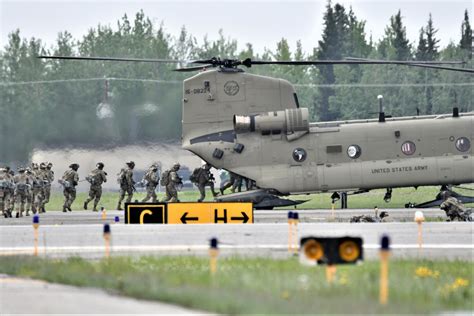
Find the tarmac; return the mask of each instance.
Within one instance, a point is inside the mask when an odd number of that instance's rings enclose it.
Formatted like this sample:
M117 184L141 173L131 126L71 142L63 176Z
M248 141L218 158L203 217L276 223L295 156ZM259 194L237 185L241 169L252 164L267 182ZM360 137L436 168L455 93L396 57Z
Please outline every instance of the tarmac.
M48 212L40 215L40 221L38 251L41 256L63 257L78 256L94 259L104 257L103 223L111 223L112 237L112 255L146 254L155 255L206 255L211 237L218 237L222 255L260 256L281 258L288 257L288 227L286 211L255 211L255 224L247 224L151 225L123 225L123 212L109 211L104 221L100 214L87 211L77 211L72 213ZM349 223L349 217L358 214L371 214L373 210L346 210L333 212L329 210L300 210L300 223L297 227L298 238L308 236L355 236L362 237L364 241L364 253L366 258L377 258L380 239L385 233L391 237L394 257L405 258L456 259L473 260L473 224L464 222L426 222L422 224L422 248L418 243L418 225L413 222L414 209L403 210L388 210L393 222L383 223ZM17 255L34 253L31 216L17 219L0 219L0 255ZM425 217L437 219L445 215L437 210L425 210ZM116 216L120 216L118 224L112 221Z
M207 224L193 225L169 224L129 225L123 223L123 211L108 211L104 220L101 214L88 211L74 211L70 213L50 212L40 215L38 250L40 257L63 257L78 256L95 260L105 256L105 243L103 237L103 227L105 223L111 223L111 256L140 255L207 255L210 237L219 238L220 256L259 256L279 258L287 258L296 254L288 251L288 233L287 210L255 211L253 224ZM364 239L364 257L369 260L378 258L380 237L385 234L391 237L392 256L396 258L421 258L453 260L458 259L473 261L473 224L465 222L443 222L446 218L443 212L437 209L423 210L428 221L422 224L421 236L422 244L420 249L419 228L413 221L414 209L383 210L389 212L391 223L348 223L351 216L364 214L372 215L374 210L299 210L300 223L296 226L297 236L293 241L306 236L358 236ZM74 287L15 277L0 275L0 314L187 314L191 315L204 313L164 303L144 301L114 295L98 289ZM34 230L32 226L32 216L20 218L0 219L0 255L32 255L34 251ZM115 216L119 216L119 222L114 223Z
M98 289L88 288L82 288L64 285L50 283L43 281L12 277L5 275L0 275L0 315L13 314L131 314L175 314L200 315L204 313L165 303L145 301L111 294Z

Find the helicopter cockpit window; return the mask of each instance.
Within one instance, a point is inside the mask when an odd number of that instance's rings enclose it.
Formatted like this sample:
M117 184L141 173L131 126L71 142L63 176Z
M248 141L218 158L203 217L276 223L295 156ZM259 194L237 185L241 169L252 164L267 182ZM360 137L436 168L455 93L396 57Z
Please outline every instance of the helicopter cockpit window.
M415 153L416 149L416 147L414 143L410 141L407 141L403 143L401 148L402 152L406 155L411 155Z
M355 159L361 156L361 150L360 146L356 145L350 145L347 150L347 153L350 158Z
M456 149L462 152L467 152L470 148L470 141L468 138L464 137L461 137L457 139L455 143L455 147L458 148Z

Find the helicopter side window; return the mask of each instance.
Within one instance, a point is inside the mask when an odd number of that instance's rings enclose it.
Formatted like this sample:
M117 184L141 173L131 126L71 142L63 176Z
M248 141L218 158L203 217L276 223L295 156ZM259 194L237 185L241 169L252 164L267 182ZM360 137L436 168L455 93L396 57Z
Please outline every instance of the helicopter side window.
M401 147L402 152L406 155L412 155L414 154L416 150L416 146L413 142L409 141L407 141L403 143Z
M360 146L356 145L350 145L347 149L347 153L350 158L355 159L361 156L361 150Z
M461 137L456 140L455 145L456 149L461 152L467 152L470 148L470 141L468 138L464 137Z

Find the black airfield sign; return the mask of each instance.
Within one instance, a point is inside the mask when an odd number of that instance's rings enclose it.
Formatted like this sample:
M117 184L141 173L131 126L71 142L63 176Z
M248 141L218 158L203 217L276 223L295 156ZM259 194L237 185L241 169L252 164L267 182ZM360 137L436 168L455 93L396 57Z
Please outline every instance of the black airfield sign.
M167 214L166 204L140 203L125 203L125 223L130 224L167 224Z

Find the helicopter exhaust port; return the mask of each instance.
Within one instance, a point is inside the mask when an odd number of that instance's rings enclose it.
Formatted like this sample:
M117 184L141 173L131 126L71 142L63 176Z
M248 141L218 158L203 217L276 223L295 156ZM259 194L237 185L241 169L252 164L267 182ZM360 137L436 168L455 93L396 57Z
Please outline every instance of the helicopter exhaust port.
M234 125L234 129L236 133L259 132L263 134L270 133L281 133L281 132L289 134L296 132L309 132L309 112L307 108L299 108L297 109L287 109L283 111L275 111L253 115L245 116L234 115L233 121Z

